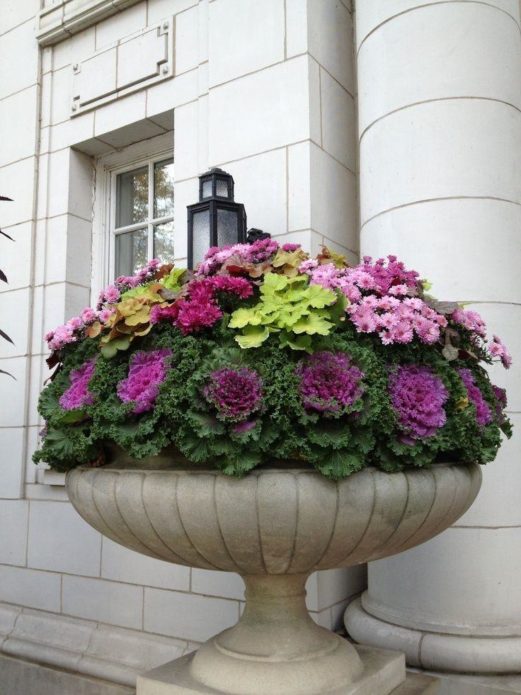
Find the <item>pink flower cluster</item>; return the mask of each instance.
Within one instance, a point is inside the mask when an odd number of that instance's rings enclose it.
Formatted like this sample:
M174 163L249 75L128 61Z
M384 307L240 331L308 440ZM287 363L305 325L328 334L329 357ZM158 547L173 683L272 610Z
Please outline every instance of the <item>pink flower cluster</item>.
M446 415L444 405L450 396L441 379L426 366L408 365L399 367L389 378L389 390L392 405L397 415L400 426L405 435L402 439L403 443L414 444L416 440L433 436L446 423Z
M251 369L244 367L239 369L224 368L214 371L210 374L209 383L204 387L202 392L207 402L214 406L222 420L233 422L242 422L248 419L252 414L260 409L262 402L262 380L258 373ZM244 427L237 432L244 431Z
M89 392L88 388L95 369L95 360L89 360L78 369L70 371L70 386L62 395L59 400L60 406L65 410L71 410L94 404L94 396Z
M157 305L152 308L150 319L152 324L165 320L172 322L186 335L212 326L223 317L223 313L217 302L217 294L221 292L231 293L240 298L245 299L251 296L253 292L252 284L245 278L228 276L213 276L194 280L189 283L186 294L180 297L171 305L164 307Z
M340 415L352 406L354 402L360 398L363 392L361 382L364 375L362 371L352 364L350 357L346 354L321 351L311 355L297 365L295 372L300 379L299 390L305 409L316 411L325 415Z
M486 324L478 313L474 311L458 308L451 315L452 321L483 338L486 338Z
M108 286L101 291L98 298L98 309L100 309L106 304L113 304L118 302L122 294L127 290L132 289L153 279L162 262L157 259L152 259L133 276L119 276L114 283Z
M96 321L100 321L103 325L107 321L114 311L110 309L102 309L98 311L88 307L83 310L79 316L71 318L66 324L58 327L52 331L47 332L44 337L51 351L58 351L68 344L76 342L83 337L82 333L85 328Z
M314 260L306 261L300 266L300 271L309 274L311 284L318 284L328 289L339 290L347 297L350 303L346 311L359 333L378 333L383 344L410 343L416 335L422 343L431 344L437 342L440 337L441 329L447 325L447 319L427 305L425 301L418 297L419 277L417 272L408 270L393 256L389 256L387 260L379 259L373 263L370 257L364 257L363 263L355 267L338 269L332 263L320 265Z
M512 362L512 358L508 350L504 344L497 335L493 335L493 338L488 347L489 353L494 357L500 358L502 364L506 369L510 368Z
M259 240L251 244L238 244L221 247L211 247L206 254L204 259L199 265L197 269L197 275L212 275L218 272L225 263L232 257L236 257L239 262L246 264L250 263L253 264L264 262L273 256L279 249L279 244L274 240L268 238Z
M133 413L138 414L151 410L159 393L159 389L166 376L167 370L167 360L173 353L168 349L159 349L147 352L140 351L133 354L130 361L128 377L120 382L117 387L117 393L120 400L126 403L135 402Z

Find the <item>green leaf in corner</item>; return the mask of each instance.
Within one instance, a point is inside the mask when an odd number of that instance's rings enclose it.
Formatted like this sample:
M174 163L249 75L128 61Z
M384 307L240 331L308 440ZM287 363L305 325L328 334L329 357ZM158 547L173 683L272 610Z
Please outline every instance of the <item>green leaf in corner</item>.
M128 349L131 341L128 337L123 337L121 338L117 338L102 346L101 351L102 355L107 359L111 359L116 355L118 351L124 351Z
M258 347L269 337L269 329L265 326L245 326L243 334L235 337L236 342L240 345L241 348L246 349Z

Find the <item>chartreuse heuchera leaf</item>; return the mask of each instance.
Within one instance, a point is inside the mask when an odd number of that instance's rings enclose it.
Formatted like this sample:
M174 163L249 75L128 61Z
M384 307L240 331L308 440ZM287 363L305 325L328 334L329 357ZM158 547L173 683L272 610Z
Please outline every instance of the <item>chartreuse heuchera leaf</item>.
M409 467L427 467L439 461L492 462L501 443L501 433L510 437L511 425L506 414L506 393L491 383L488 368L496 360L508 368L512 358L498 337L487 343L484 323L476 312L429 297L419 275L393 257L348 266L344 258L324 248L313 260L300 246L263 239L254 243L211 249L195 272L152 261L133 277L120 277L102 292L95 309L89 308L45 336L50 349L49 366L57 368L40 396L39 412L45 423L34 461L45 461L58 470L111 462L115 452L124 452L127 461L144 466L165 465L165 461L215 467L227 475L242 476L255 467L283 460L314 467L329 479L341 479L371 464L389 472Z
M302 275L291 276L268 273L264 276L264 282L260 289L259 302L250 308L238 308L231 316L229 327L243 330L235 339L242 348L246 349L259 347L273 333L280 333L280 344L292 349L311 351L311 340L299 340L301 335L313 336L317 335L326 336L331 332L338 320L333 311L333 306L339 301L345 306L336 293L317 285L310 285L308 276Z

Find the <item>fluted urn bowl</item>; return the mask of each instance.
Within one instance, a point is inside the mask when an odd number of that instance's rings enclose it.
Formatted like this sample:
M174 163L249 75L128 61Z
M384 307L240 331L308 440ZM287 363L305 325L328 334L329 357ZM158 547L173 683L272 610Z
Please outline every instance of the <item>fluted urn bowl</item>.
M246 605L239 623L204 644L198 651L138 679L138 693L234 693L238 695L304 695L390 692L397 684L390 679L386 685L363 686L370 677L364 661L349 642L312 622L305 605L305 581L313 571L354 565L398 553L430 539L454 523L470 507L480 487L481 475L478 465L437 464L427 470L411 470L389 474L370 467L335 483L311 468L284 466L257 469L242 479L233 479L213 470L167 466L159 468L131 468L115 464L101 468L76 468L67 475L67 490L73 506L88 523L114 541L149 556L184 565L239 573L246 583Z

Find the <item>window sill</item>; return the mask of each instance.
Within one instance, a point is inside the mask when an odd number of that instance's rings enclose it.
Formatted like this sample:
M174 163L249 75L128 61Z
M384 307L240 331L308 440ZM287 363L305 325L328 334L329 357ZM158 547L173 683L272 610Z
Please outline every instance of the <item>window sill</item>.
M62 0L42 10L38 16L37 39L40 46L44 47L54 45L87 28L135 4L141 0Z
M65 487L65 473L62 473L48 469L38 469L37 474L37 483L42 484L54 486L58 486Z

